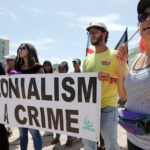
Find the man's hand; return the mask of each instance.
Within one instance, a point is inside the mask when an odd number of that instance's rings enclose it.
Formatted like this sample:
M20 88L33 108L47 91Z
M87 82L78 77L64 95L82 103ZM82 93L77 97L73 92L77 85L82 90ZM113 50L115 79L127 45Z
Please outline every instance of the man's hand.
M105 72L101 72L99 73L98 74L98 79L101 81L106 81L111 82L111 75L109 73Z

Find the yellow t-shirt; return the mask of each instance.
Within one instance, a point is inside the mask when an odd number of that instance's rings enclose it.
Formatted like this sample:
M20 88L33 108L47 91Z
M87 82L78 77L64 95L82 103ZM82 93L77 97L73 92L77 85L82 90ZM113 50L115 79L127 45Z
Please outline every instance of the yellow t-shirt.
M108 72L110 75L115 76L117 77L118 73L118 63L115 57L116 50L109 49L103 52L98 54L94 53L86 57L83 64L83 72ZM108 106L112 106L116 107L118 105L117 100L118 93L117 84L113 83L114 84L110 84L107 80L106 82L102 82L101 104L101 108L107 107Z

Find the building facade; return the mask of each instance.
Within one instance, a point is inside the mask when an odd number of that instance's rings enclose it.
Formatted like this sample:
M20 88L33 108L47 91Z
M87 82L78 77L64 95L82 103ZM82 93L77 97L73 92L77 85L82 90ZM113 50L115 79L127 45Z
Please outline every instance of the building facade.
M52 69L53 67L53 72L58 72L58 68L59 64L53 64Z
M9 40L3 39L0 38L0 61L4 63L5 63L5 61L4 56L9 54Z

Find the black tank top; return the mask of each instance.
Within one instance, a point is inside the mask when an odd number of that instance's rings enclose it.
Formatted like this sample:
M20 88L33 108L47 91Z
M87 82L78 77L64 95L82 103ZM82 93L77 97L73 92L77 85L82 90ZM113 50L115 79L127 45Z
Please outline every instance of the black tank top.
M20 68L17 70L23 74L34 74L38 73L38 72L42 67L43 69L43 66L38 64L33 67L29 69L25 70L23 70Z

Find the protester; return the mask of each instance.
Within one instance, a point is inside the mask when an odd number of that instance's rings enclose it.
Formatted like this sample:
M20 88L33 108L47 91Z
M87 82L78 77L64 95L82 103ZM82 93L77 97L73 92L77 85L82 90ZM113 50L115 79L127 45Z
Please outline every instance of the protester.
M67 73L69 69L68 63L65 61L64 60L61 64L63 65L65 70L63 70L65 71L61 73Z
M67 73L69 68L68 63L65 61L63 61L58 67L58 72L61 73ZM60 139L59 141L60 137L60 134L56 133L56 136L51 143L51 144L55 144L60 143ZM73 141L72 140L72 136L67 136L67 140L65 146L71 146Z
M7 131L4 125L2 124L0 124L0 149L3 150L9 150L9 146L8 137ZM0 75L5 75L6 73L3 65L0 61Z
M74 60L73 58L72 64L73 62L74 72L75 73L80 73L81 71L80 67L81 65L81 60L79 58L75 58ZM74 140L81 141L82 141L82 138L72 137L73 142Z
M118 93L117 88L117 86L118 64L115 58L115 55L116 51L109 48L106 45L108 39L108 35L109 33L105 24L101 23L93 23L86 29L89 33L92 45L94 45L96 49L95 53L92 54L86 57L83 64L83 72L99 72L98 77L100 81L102 81L101 102L101 118L100 123L102 137L104 138L106 150L119 150L120 148L117 142L117 129L118 121L117 123L118 118L117 97ZM85 150L96 150L97 148L97 142L95 142L84 139L83 141Z
M8 54L10 55L4 56L4 57L6 61L7 67L6 69L7 73L8 75L11 70L16 70L14 69L15 67L15 62L16 56L14 55Z
M81 62L81 60L77 58L76 58L71 62L73 62L74 72L77 72L75 73L80 72L81 72L80 68Z
M17 51L17 55L15 63L15 69L23 74L31 74L44 73L44 71L43 66L39 64L39 62L36 50L34 46L28 43L25 43L20 45ZM35 150L42 150L42 140L41 135L39 131L39 130L32 129L26 128L19 128L20 136L20 142L21 150L27 150L28 140L28 130L31 134L33 139L34 145Z
M7 66L6 71L9 76L10 74L10 73L12 70L16 70L14 69L15 67L15 62L16 56L14 55L8 54L10 55L4 56L4 57L6 61ZM12 131L10 127L7 127L7 131L9 138L12 134Z
M58 67L58 73L66 73L66 69L63 64L60 64Z
M127 103L126 110L127 111L129 112L128 117L130 116L131 112L133 112L139 115L139 114L143 114L150 115L150 62L150 11L150 1L148 0L140 0L137 7L138 17L139 24L140 34L143 39L145 43L145 49L144 53L141 53L136 56L133 61L130 68L130 71L126 77L125 76L124 69L125 71L125 65L128 59L127 49L127 45L123 45L120 47L116 56L117 60L119 64L119 72L118 81L120 98L121 96L123 100L127 99ZM128 132L127 131L128 145L128 150L149 150L150 148L150 131L150 123L150 119L145 122L144 120L140 120L141 123L142 131L146 130L146 133L142 135L138 135L135 131L135 133L131 132L130 133L127 127L126 129ZM133 118L134 120L135 122L135 118Z
M52 65L50 61L44 61L43 65L45 73L53 73L53 70Z
M53 70L52 65L50 61L46 60L45 62L44 60L43 66L45 74L46 73L53 73ZM53 133L51 132L45 132L44 136L53 136Z

